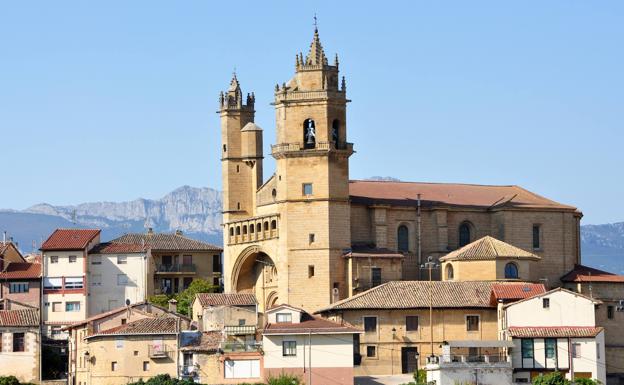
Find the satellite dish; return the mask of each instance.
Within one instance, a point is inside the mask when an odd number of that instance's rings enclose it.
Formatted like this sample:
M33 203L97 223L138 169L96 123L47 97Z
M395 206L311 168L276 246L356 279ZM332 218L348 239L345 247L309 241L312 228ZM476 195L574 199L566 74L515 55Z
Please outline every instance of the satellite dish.
M127 307L128 306L131 304L131 301L128 299L127 298L125 302Z

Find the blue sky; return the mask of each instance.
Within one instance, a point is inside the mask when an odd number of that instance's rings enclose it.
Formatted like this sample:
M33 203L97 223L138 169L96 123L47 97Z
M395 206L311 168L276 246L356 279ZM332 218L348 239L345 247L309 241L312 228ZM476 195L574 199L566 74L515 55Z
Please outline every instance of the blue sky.
M270 104L275 83L286 81L293 75L295 52L306 52L313 33L312 16L318 14L321 40L328 55L339 53L342 74L346 76L350 103L347 123L349 140L355 143L356 153L351 159L351 177L392 176L405 180L520 185L547 197L579 207L585 213L584 224L624 221L624 150L624 49L624 3L620 1L426 2L340 2L229 2L227 1L17 1L0 3L0 113L4 185L0 192L0 207L22 209L36 203L70 204L88 201L157 198L181 185L220 187L218 93L227 87L235 66L244 91L256 92L256 122L265 129L265 147L275 142L274 113ZM273 171L273 160L267 155L266 177Z

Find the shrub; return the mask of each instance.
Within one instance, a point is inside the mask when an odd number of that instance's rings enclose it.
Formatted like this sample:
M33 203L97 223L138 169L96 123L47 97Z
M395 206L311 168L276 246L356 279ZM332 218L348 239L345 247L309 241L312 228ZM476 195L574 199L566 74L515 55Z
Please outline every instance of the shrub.
M301 378L297 376L293 375L285 374L284 373L276 377L271 377L267 378L267 381L268 385L298 385L302 384Z
M14 376L4 376L0 377L0 385L20 385L19 380Z
M532 384L535 385L569 385L570 383L564 376L561 372L554 372L546 375L540 375L534 378Z

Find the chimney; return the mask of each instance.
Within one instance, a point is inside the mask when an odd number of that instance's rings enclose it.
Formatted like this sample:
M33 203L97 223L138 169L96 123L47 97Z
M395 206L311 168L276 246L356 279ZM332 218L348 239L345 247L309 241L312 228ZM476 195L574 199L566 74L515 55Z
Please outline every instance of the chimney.
M175 235L180 236L184 235L183 234L182 230L176 230L175 233Z
M5 230L3 233L3 245L7 244L6 243L6 239L7 233Z
M148 234L153 234L153 228L151 227L149 227L147 233Z
M172 298L168 302L168 310L171 312L177 313L177 300L176 300Z

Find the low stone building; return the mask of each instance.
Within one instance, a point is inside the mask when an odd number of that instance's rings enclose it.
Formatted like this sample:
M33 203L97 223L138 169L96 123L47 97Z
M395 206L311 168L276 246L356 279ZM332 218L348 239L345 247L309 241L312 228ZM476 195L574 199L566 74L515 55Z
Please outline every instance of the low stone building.
M250 334L255 334L256 328L259 322L258 317L258 303L254 294L246 293L198 293L192 303L192 319L200 325L200 330L205 331L211 331L237 328L242 329L246 327L251 330Z
M541 257L490 236L486 236L471 243L440 258L442 265L442 279L450 281L528 281L536 274L530 271L535 269Z
M0 310L0 376L15 376L22 382L34 382L38 383L40 378L40 348L39 309L32 307L24 307L20 309L10 310Z
M383 284L372 289L336 303L318 311L322 316L339 323L346 322L365 331L362 335L357 335L354 345L355 375L411 373L424 366L426 356L441 355L441 344L445 341L454 340L489 341L497 339L497 313L496 304L491 301L492 282L418 281L396 281ZM482 354L490 354L489 349L483 349Z
M572 291L600 300L602 304L595 308L596 325L605 328L606 369L608 385L624 385L624 275L618 275L582 265L577 265L568 273L561 278L564 287Z

